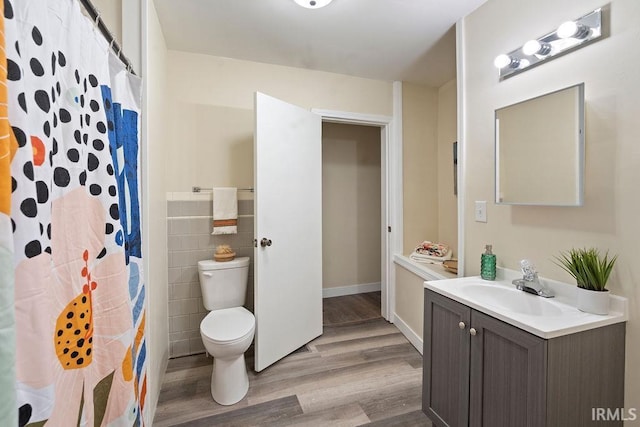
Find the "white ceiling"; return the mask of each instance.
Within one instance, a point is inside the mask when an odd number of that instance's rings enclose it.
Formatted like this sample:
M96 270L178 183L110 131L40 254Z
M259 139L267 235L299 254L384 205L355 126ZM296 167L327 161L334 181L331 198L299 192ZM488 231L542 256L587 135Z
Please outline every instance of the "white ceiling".
M475 9L487 0L335 0L324 8L313 10L300 7L292 0L154 0L168 49L324 71L389 81L400 80L424 84L437 87L455 77L455 22Z

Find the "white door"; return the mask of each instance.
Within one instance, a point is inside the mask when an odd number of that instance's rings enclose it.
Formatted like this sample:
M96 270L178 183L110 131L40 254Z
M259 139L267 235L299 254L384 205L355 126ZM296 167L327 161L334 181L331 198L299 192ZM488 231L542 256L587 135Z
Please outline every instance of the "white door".
M301 108L260 93L255 93L255 127L254 142L255 216L254 235L257 240L254 256L254 312L256 319L255 352L255 371L260 371L322 334L322 172L321 117Z

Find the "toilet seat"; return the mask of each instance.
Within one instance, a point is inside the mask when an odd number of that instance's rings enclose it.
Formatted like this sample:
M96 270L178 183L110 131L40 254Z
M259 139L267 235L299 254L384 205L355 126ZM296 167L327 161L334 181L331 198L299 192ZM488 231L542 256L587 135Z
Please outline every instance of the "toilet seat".
M214 343L221 344L232 344L245 339L254 333L255 325L255 320L254 315L243 307L235 307L224 309L211 311L201 322L200 327L202 338Z

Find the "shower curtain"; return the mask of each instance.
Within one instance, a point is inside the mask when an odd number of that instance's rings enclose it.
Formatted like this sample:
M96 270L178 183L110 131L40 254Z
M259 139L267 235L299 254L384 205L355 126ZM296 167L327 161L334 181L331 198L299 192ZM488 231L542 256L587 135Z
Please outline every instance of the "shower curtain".
M10 159L11 155L10 134L11 130L8 118L6 81L7 75L7 68L1 65L0 70L0 418L14 425L17 423L17 412L14 388L15 380L15 318L13 305L14 299L13 264L10 210L11 200L10 194L11 184L11 170ZM4 20L0 18L0 46L4 46ZM6 57L4 49L0 49L0 64L6 64Z
M0 253L2 287L0 291L0 334L9 333L9 342L2 340L3 352L9 347L12 332L15 336L15 372L0 371L0 376L14 375L15 404L21 426L143 425L146 390L145 289L143 280L140 213L139 127L141 82L122 65L92 21L83 15L77 0L3 0L6 71L2 83L8 111L8 124L0 123ZM6 289L13 289L11 305L9 313L5 303Z

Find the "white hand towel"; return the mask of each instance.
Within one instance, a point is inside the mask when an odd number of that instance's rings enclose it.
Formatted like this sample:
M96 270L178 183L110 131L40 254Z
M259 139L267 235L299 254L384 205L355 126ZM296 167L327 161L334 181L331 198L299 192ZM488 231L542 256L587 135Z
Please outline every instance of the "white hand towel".
M443 257L432 256L428 255L421 254L415 251L410 254L409 257L412 260L420 263L431 264L440 264L443 262L452 258L452 252L450 248Z
M217 188L213 187L213 230L212 235L227 234L237 234L237 214L238 210L237 195L237 188Z

